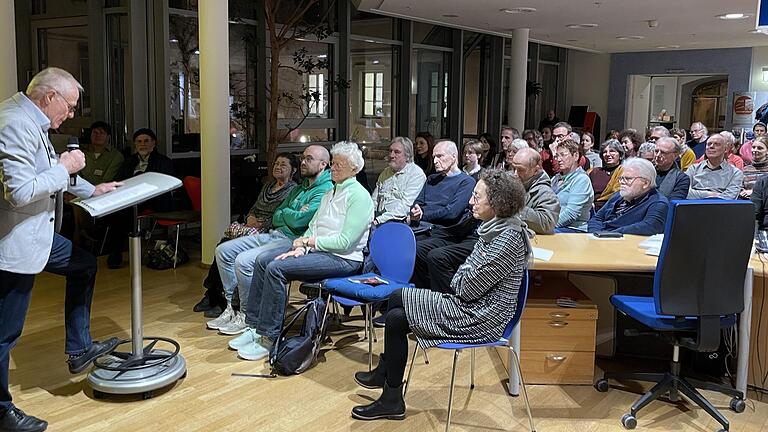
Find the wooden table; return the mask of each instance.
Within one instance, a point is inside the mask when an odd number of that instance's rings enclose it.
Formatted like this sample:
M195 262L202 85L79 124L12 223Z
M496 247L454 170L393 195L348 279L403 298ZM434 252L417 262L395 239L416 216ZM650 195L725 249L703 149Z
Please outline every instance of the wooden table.
M555 251L550 261L534 260L533 270L601 272L643 272L650 273L655 271L658 257L647 255L638 245L648 237L627 235L622 239L597 239L587 234L564 234L538 235L532 240L532 246ZM746 396L752 315L753 268L763 272L763 266L757 257L753 257L747 270L744 283L744 310L740 316L739 327L738 358L736 380L736 388ZM519 394L519 386L516 372L510 366L510 394ZM520 331L519 326L513 332L510 341L516 352L520 353Z

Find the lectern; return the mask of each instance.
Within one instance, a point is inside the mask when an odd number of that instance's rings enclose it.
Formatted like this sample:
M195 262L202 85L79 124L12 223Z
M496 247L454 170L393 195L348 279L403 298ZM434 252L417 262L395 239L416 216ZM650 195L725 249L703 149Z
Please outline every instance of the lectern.
M129 235L129 256L131 279L131 339L122 341L121 345L131 344L131 352L126 352L117 350L106 356L97 359L88 375L88 380L93 389L95 398L101 398L108 394L142 394L145 400L153 396L153 391L169 385L186 376L186 363L180 352L180 345L172 339L157 336L147 337L143 336L142 313L142 290L141 237L137 205L181 186L182 182L174 177L158 173L145 173L127 180L115 191L96 197L74 202L95 217L102 217L127 208L133 208L133 227Z

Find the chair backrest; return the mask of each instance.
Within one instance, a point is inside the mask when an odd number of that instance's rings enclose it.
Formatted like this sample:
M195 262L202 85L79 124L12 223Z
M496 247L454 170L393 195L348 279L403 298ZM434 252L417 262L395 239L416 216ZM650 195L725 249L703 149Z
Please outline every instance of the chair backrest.
M502 338L507 340L509 339L514 328L520 320L527 301L528 285L528 269L524 269L522 276L518 293L517 303L515 311L511 319L504 330Z
M680 316L717 317L741 312L744 308L743 289L745 276L754 237L754 207L750 201L717 200L675 200L670 203L658 263L654 277L654 295L656 312L663 315Z
M373 261L382 276L406 284L412 276L416 255L416 244L415 237L410 227L406 224L395 222L388 222L379 226L374 230L370 242L370 254Z
M193 211L201 211L201 178L192 176L186 176L183 180L183 185L187 194L190 199L192 206Z

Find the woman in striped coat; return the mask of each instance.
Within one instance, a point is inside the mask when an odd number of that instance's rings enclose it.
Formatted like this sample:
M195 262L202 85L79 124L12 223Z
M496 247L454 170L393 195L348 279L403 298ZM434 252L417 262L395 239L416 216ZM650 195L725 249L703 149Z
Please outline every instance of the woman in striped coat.
M382 397L368 405L354 407L352 417L362 420L387 419L404 419L405 406L402 394L403 377L407 361L408 345L407 334L412 332L417 336L420 346L426 348L446 342L481 343L498 340L517 307L517 298L523 272L527 264L531 249L525 226L517 216L525 204L526 192L518 178L512 174L496 170L488 170L480 177L470 200L474 217L483 222L478 229L479 239L473 251L453 277L451 287L456 294L441 293L419 288L408 288L396 291L389 297L384 346L384 353L380 354L378 367L370 372L355 373L355 381L365 388L383 388Z

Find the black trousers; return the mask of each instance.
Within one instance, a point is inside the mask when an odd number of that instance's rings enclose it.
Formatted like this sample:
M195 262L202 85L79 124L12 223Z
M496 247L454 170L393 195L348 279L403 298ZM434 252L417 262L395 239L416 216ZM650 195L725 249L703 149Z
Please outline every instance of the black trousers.
M385 373L387 384L391 387L398 387L402 384L408 357L408 340L407 335L411 332L404 309L402 299L402 290L398 289L391 294L388 300L388 309L386 317L386 326L383 357L385 360Z
M417 249L414 273L411 280L417 287L430 289L437 292L454 293L449 284L458 268L471 253L478 238L474 235L463 237L454 236L437 227L432 230L432 235L423 239L417 240Z

